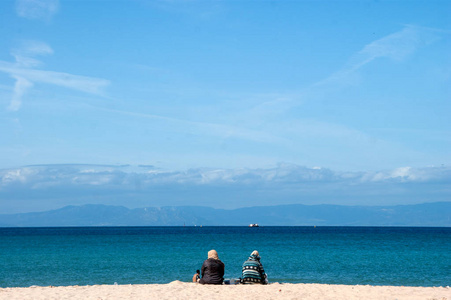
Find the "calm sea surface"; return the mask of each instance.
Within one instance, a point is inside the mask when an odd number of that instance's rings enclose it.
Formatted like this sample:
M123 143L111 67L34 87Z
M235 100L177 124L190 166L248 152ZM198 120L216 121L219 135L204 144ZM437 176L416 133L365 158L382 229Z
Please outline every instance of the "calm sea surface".
M200 268L210 249L217 250L220 258L225 264L225 278L237 278L241 276L241 264L254 249L259 251L270 282L423 286L451 286L451 228L416 228L356 227L262 227L255 228L241 227L75 227L71 228L0 228L0 287L25 287L33 285L72 285L168 283L175 280L190 281L196 269Z

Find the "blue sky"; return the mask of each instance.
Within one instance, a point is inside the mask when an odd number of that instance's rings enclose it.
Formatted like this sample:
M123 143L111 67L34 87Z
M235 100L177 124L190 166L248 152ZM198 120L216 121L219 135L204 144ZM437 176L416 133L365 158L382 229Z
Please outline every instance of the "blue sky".
M206 169L229 174L244 170L260 178L272 170L295 166L294 179L285 177L282 181L308 184L309 180L295 176L316 170L326 170L338 178L350 173L354 179L381 174L384 183L395 178L400 184L413 179L426 196L440 192L440 198L426 197L424 201L449 200L451 132L449 117L451 109L451 1L109 1L6 0L0 2L0 173L0 206L5 211L19 211L33 199L36 209L74 203L73 200L45 202L36 195L58 195L50 186L70 189L67 184L78 180L58 182L58 178L68 178L66 164L83 165L68 173L86 172L86 168L99 175L88 186L101 186L97 179L110 172L139 177L140 186L150 180L141 166L149 166L153 173L184 174L194 169L201 179ZM296 202L357 204L348 193L355 193L353 182L338 200L318 191L332 186L320 185L306 197L305 191L288 195L275 193L264 204ZM361 202L365 204L392 203L408 203L413 196L405 191L393 199L382 192L371 188L374 197ZM154 197L172 204L169 186L160 187L166 196L156 193ZM251 194L249 203L237 202L234 207L258 204L258 194ZM36 183L36 177L28 178L23 174L39 174L39 182L53 182L44 189ZM194 195L185 202L206 204L208 199L196 201L203 192ZM160 205L162 201L150 202L139 200L131 206ZM18 200L11 200L17 191L13 188L29 191ZM108 203L107 198L86 197L84 201ZM429 174L418 181L418 172ZM125 200L117 200L114 204L124 204ZM110 182L101 189L112 188ZM235 184L243 184L235 177Z

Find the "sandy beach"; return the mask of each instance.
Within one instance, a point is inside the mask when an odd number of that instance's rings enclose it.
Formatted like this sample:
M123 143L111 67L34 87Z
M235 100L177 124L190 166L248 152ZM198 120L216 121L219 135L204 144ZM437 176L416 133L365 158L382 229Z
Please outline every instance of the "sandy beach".
M201 285L194 283L187 283L175 281L167 284L131 285L111 285L40 287L16 288L0 288L0 299L93 299L97 300L104 299L348 299L405 299L413 300L417 299L432 300L451 300L451 287L412 287L344 285L310 284L283 284L275 283L268 285Z

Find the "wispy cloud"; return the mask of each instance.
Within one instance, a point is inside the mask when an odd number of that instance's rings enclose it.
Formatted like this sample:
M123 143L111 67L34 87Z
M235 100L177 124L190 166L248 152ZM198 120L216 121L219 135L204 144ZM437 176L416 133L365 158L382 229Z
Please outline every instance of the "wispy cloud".
M36 41L23 41L20 47L16 48L11 51L11 55L15 57L16 63L0 61L0 71L8 74L16 80L11 101L8 109L12 111L16 111L20 109L22 103L22 99L26 92L36 83L42 83L59 86L93 94L102 94L104 88L109 85L110 81L103 79L95 78L69 74L70 73L41 70L35 68L44 64L35 57L37 56L48 55L53 54L53 49L48 45L42 42Z
M36 67L42 65L42 62L33 57L40 56L49 55L53 54L53 50L50 46L45 43L38 41L27 40L21 42L20 46L15 48L10 51L11 55L14 56L17 65L23 67Z
M279 121L281 116L285 114L292 109L301 105L306 105L319 94L322 95L329 92L331 88L335 88L338 86L353 84L358 70L370 63L383 58L391 59L395 61L402 61L407 59L419 49L439 39L445 34L449 34L449 32L437 29L412 26L408 25L398 31L371 42L363 46L361 50L351 56L344 66L330 75L312 84L292 93L281 93L259 97L263 100L249 110L241 113L242 120L259 120L257 122L270 121L275 115ZM317 124L322 124L318 120Z
M60 72L37 70L17 67L16 65L3 62L0 62L0 70L10 74L28 79L32 82L37 82L51 84L73 89L94 94L102 94L103 88L109 85L109 81L104 79L81 76Z
M212 18L216 16L224 10L223 6L222 1L209 1L187 0L159 0L157 1L143 1L147 5L151 5L156 8L167 12L186 15L191 16L195 18L206 19Z
M380 58L387 58L396 61L403 61L409 58L416 51L420 48L430 44L435 41L441 38L441 36L445 31L429 28L407 25L402 30L388 35L372 42L364 46L358 53L353 56L345 67L327 78L318 82L313 86L323 86L331 83L346 82L346 79L355 72L364 66Z
M13 92L13 96L10 104L7 108L12 111L17 111L20 107L22 102L22 98L26 91L33 86L33 83L22 77L17 76L13 76L16 80L16 81Z
M216 123L196 121L192 121L169 117L151 114L132 112L110 109L101 109L109 112L143 118L159 120L164 122L171 123L176 127L178 131L194 133L217 136L224 139L229 138L236 138L258 142L272 143L277 142L287 142L287 140L263 131L244 128L239 126Z
M419 48L428 44L438 39L437 30L427 28L412 26L406 26L400 31L389 35L373 42L365 46L358 54L362 56L361 60L361 64L364 64L377 58L386 57L394 60L401 61L407 58Z
M240 118L245 121L240 124L257 122L263 125L268 133L272 133L280 137L290 136L292 140L299 140L302 144L306 138L313 135L320 136L325 136L329 139L336 137L338 145L346 137L347 144L364 144L371 145L363 152L374 151L371 134L363 132L359 129L350 128L344 124L329 123L320 119L298 119L290 118L290 111L300 106L319 105L312 102L319 98L334 97L339 89L345 86L354 85L359 77L359 71L371 63L375 63L379 60L386 59L399 63L407 60L422 48L434 43L450 33L446 31L437 29L406 25L400 30L372 41L362 46L360 50L349 57L348 61L342 67L326 77L293 93L280 94L265 98L252 108L239 114ZM380 146L382 141L377 141ZM387 148L394 146L389 144ZM295 145L299 147L300 143Z
M58 12L59 6L59 0L16 0L16 11L19 16L29 19L47 20L51 18L55 14Z

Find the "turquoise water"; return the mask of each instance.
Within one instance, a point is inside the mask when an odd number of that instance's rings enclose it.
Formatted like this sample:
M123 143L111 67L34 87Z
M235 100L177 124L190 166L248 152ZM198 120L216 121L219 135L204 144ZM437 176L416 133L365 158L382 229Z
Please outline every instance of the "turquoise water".
M225 278L237 278L241 276L241 264L254 249L259 251L270 282L425 286L451 286L451 228L398 228L376 227L221 227L78 227L74 228L0 228L0 287L25 287L33 285L69 285L118 284L167 283L175 280L190 281L196 269L200 269L209 249L216 249L225 266Z

